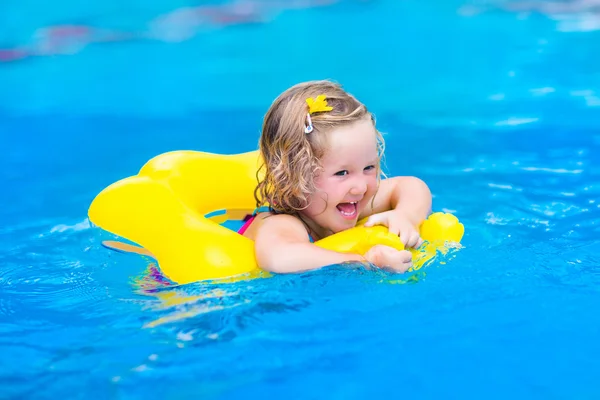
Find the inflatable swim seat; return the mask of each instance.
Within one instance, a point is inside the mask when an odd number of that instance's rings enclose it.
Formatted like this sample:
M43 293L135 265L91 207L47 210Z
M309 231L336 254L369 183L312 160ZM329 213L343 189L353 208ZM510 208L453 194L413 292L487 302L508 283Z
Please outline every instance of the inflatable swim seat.
M180 284L211 279L218 279L259 272L255 258L253 241L221 225L226 220L241 220L255 210L254 191L260 158L258 151L229 155L225 155L195 151L175 151L162 154L148 161L137 174L114 183L100 192L91 203L88 213L91 222L105 230L135 243L143 248L145 253L155 258L163 274L171 280ZM364 255L369 248L376 244L385 244L400 250L404 248L397 235L390 234L384 226L366 227L360 225L315 242L317 246L341 252L351 252ZM429 243L413 251L415 270L435 256L437 249L447 241L460 243L465 229L454 215L434 212L420 227L421 237Z

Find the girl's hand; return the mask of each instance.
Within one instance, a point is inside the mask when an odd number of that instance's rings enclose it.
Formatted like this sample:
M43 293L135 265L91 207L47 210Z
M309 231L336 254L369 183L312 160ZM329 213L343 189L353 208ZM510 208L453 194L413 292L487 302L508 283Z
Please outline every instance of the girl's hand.
M367 227L378 225L382 225L387 226L390 232L400 236L401 241L405 247L418 248L423 242L418 230L408 217L401 210L391 210L380 213L371 215L368 219L364 226Z
M398 272L406 272L412 265L412 254L408 251L405 250L399 251L391 247L383 245L375 245L364 255L366 261L380 268L390 268Z

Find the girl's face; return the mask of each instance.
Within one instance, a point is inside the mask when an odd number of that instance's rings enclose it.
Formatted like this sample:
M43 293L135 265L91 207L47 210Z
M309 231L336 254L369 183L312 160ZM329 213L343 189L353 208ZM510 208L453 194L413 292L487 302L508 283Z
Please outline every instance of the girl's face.
M322 169L315 179L316 192L309 196L309 206L300 213L303 218L316 236L314 240L354 227L358 221L358 217L371 201L377 189L379 162L376 133L373 123L369 117L352 124L338 128L326 133L328 146L321 161Z

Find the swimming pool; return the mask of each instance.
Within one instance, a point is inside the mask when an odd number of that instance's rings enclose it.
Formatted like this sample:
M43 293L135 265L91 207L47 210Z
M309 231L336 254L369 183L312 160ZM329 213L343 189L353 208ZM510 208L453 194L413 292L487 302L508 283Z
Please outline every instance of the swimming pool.
M383 1L298 2L291 9L269 1L251 9L242 3L214 2L213 9L185 10L189 3L155 2L150 6L105 4L94 10L75 5L25 18L23 5L7 5L0 24L10 27L0 37L5 61L0 64L0 115L2 204L0 220L0 398L262 398L267 397L357 399L378 395L420 398L599 398L600 321L596 311L600 290L600 158L600 59L596 51L600 33L593 29L593 9L554 13L455 3L429 4ZM453 211L466 226L464 248L422 270L412 279L377 271L338 268L226 285L202 284L168 287L147 279L151 265L138 257L110 252L99 245L104 234L87 223L86 214L91 199L109 183L132 174L151 156L177 148L236 153L256 147L262 115L277 93L299 80L328 77L340 81L376 113L381 130L387 133L387 173L418 175L429 183L434 195L434 209Z

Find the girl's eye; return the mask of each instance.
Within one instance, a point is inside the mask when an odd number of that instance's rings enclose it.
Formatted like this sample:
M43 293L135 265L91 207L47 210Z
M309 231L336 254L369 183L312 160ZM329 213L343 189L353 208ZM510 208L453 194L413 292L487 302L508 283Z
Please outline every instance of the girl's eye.
M366 169L363 170L368 171L374 169L375 167L374 165L370 165L364 168Z
M344 176L348 174L348 171L346 170L342 170L337 172L333 175L338 176Z

